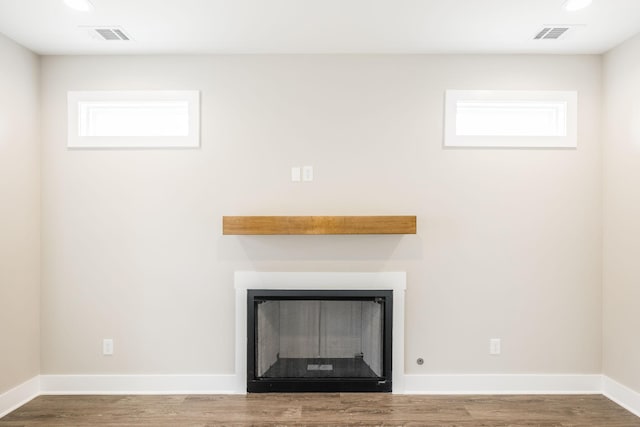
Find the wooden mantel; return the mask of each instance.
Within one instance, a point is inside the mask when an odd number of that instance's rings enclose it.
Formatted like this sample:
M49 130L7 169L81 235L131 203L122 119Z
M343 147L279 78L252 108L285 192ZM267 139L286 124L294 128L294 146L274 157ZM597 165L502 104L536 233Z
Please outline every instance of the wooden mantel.
M355 234L416 234L416 216L223 216L223 235L332 235Z

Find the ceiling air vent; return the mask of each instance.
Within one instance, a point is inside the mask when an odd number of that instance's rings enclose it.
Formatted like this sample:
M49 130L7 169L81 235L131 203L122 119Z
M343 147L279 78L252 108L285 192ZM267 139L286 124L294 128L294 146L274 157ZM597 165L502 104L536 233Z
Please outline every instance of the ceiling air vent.
M558 39L562 36L568 31L570 27L545 27L535 35L534 40L549 39Z
M100 27L91 29L97 34L99 38L109 41L128 41L132 39L120 28L113 28Z

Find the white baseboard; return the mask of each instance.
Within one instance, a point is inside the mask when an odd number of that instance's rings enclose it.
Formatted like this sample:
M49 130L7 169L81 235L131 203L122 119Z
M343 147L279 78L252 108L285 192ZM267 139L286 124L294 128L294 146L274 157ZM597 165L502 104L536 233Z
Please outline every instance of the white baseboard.
M40 394L40 385L39 376L37 376L17 386L12 389L0 394L0 418L6 415L36 397Z
M640 417L640 393L637 392L621 384L607 376L603 376L603 395L634 414Z
M236 375L231 375L40 375L40 392L45 395L58 394L65 394L69 395L76 394L232 394L236 393Z
M598 394L602 393L602 375L486 375L404 375L404 389L394 388L396 394ZM40 375L40 394L219 394L232 394L243 393L238 387L238 377L234 375Z
M589 375L538 375L534 374L526 375L481 374L475 375L405 375L404 394L538 394L602 394L602 375L597 374Z

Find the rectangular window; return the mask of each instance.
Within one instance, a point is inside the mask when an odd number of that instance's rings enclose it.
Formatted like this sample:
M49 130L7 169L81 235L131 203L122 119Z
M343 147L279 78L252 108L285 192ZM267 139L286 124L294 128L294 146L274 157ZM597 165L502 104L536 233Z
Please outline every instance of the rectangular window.
M85 148L194 147L199 147L199 91L86 91L86 92L68 92L68 146Z
M446 94L445 117L445 136L444 145L451 147L517 147L556 148L577 147L577 93L565 91L468 91L448 90Z

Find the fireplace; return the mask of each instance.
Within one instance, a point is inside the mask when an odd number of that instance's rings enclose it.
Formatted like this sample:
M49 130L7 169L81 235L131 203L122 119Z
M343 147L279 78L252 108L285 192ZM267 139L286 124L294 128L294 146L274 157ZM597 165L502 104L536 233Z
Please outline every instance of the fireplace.
M363 290L265 289L247 289L247 392L392 392L392 347L393 291L378 289Z
M233 392L243 394L248 392L248 324L248 290L279 290L283 291L302 290L317 290L392 291L393 298L392 309L393 318L392 331L392 393L403 393L405 388L404 361L405 357L404 348L405 298L407 279L406 272L391 271L379 272L320 272L314 271L302 272L235 271L234 276L235 302L235 370L233 375L229 377L230 382L229 387Z

